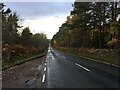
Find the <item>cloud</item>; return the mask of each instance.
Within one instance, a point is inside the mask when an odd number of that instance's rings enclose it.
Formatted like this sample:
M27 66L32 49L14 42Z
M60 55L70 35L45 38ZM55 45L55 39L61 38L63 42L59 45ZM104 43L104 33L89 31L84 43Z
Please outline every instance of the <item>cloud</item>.
M21 17L28 19L32 18L36 18L40 16L44 17L47 16L54 16L52 15L57 16L59 16L59 14L67 14L70 10L72 7L72 2L10 2L8 3L4 3L8 6L6 7L9 7L14 11L18 13Z
M24 26L29 26L31 30L31 32L35 34L35 33L39 33L42 32L46 34L49 40L50 39L51 39L55 33L59 30L59 28L62 24L63 23L65 22L66 18L70 13L70 12L72 9L72 2L8 2L10 3L5 3L7 8L9 7L11 10L15 12L19 15L20 15L20 18L23 19L23 26L26 27Z
M31 31L33 34L37 33L41 33L41 32L46 34L48 39L51 39L55 33L59 30L59 26L60 27L62 23L64 23L66 19L66 15L64 15L59 18L55 18L57 17L50 16L43 18L41 18L33 20L27 20L22 24L25 26L29 26L31 30Z

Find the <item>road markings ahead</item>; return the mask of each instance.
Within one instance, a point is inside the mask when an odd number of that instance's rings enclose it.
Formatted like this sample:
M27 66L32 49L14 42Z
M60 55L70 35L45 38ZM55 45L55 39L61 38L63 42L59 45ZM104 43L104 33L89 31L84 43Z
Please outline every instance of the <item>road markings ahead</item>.
M45 63L44 72L46 72L47 68L46 69L47 65L47 60L46 58ZM44 73L42 78L42 82L45 82L45 73Z
M49 54L48 54L44 64L45 65L44 68L44 73L42 79L43 84L45 81L46 74L45 73L47 70L47 61L49 57L52 57L54 60L54 58L51 52L50 51L52 50L48 50Z
M42 81L43 82L45 82L45 74L43 74Z
M76 63L76 65L82 68L87 71L91 71L85 67L81 66L80 64Z
M43 82L45 82L45 74L43 74L42 81ZM44 72L46 72L46 64L45 62Z

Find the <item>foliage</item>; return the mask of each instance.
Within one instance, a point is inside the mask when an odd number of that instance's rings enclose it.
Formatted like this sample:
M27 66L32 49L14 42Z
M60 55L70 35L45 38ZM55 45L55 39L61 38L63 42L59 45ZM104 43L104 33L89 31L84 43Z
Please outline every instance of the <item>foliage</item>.
M120 65L119 61L118 60L119 55L118 54L117 55L118 51L117 49L103 49L89 48L71 48L65 47L62 47L58 48L58 49L68 53L74 55L78 57L85 58L83 57L87 58L85 57L90 58L96 60L97 60L109 63L111 64Z
M119 41L117 39L114 39L110 40L107 44L110 46L114 46L114 44L115 44Z
M120 5L119 7L120 2L74 2L73 6L73 10L71 12L70 16L68 16L66 22L62 24L63 25L59 28L59 32L56 33L53 37L52 41L52 45L56 47L77 47L92 48L116 48L115 44L116 45L118 43L119 39L119 24L120 18L118 21L117 19L119 14ZM112 43L112 47L111 46Z
M10 8L6 9L4 7L6 6L2 3L0 8L2 9L0 9L2 12L2 45L3 59L4 61L2 62L12 62L12 59L13 61L15 57L21 57L27 54L29 55L30 54L36 54L44 52L47 49L48 45L48 41L46 35L42 33L38 33L34 35L30 32L30 28L28 27L24 27L26 28L21 29L22 25L21 27L19 23L20 21L20 20L17 14L13 12L12 11ZM20 35L19 30L23 31L22 32Z

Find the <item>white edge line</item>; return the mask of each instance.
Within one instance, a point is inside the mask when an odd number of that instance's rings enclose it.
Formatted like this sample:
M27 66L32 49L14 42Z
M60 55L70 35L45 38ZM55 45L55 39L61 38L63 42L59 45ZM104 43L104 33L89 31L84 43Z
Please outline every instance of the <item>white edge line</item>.
M44 71L46 71L46 67L44 67Z
M42 82L46 81L45 80L45 74L43 74Z
M86 70L87 71L91 71L85 67L81 66L80 64L76 63L76 65Z

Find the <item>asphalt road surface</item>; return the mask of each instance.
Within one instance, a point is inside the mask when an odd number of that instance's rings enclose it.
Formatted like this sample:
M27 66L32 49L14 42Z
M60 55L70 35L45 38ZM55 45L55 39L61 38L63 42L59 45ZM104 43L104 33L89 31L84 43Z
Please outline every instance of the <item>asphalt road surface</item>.
M119 68L113 66L107 65L93 61L82 59L79 58L62 52L55 49L49 47L48 51L44 65L42 79L41 78L41 83L44 88L119 88L120 84L119 69Z

